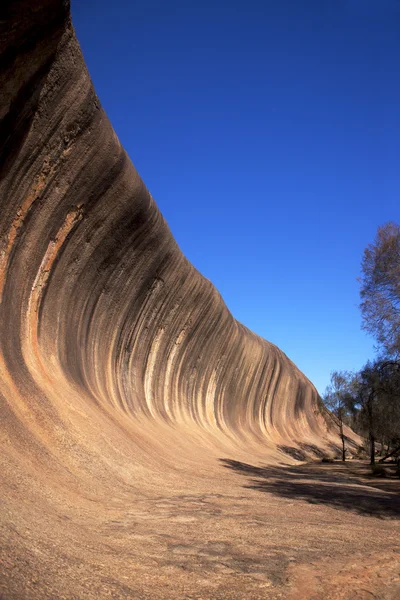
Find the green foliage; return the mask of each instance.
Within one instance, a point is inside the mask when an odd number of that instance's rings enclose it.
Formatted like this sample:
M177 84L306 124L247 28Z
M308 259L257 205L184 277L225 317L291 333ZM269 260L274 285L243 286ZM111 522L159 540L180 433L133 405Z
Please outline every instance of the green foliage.
M387 356L395 357L400 355L400 225L390 222L379 228L374 242L365 249L362 261L362 275L360 279L361 287L360 293L361 301L360 307L363 321L362 327L376 338L379 346Z
M357 373L333 371L331 375L331 382L324 395L324 402L336 418L339 425L343 449L343 461L345 457L345 437L343 433L343 424L348 424L360 434L368 439L370 462L374 465L378 451L382 461L390 457L400 456L400 226L391 222L379 228L374 242L365 249L362 261L361 298L362 327L374 336L381 351L381 356L374 361L370 361ZM384 469L376 467L374 474L385 473Z
M342 460L345 461L346 455L346 446L343 425L348 423L351 414L353 403L353 383L354 376L352 373L344 371L333 371L331 374L331 383L326 389L324 396L324 403L336 418L342 443Z
M327 386L324 396L324 402L327 408L341 421L346 423L351 415L353 404L353 398L354 386L353 381L355 376L353 373L345 371L333 371L331 374L331 380L330 385Z

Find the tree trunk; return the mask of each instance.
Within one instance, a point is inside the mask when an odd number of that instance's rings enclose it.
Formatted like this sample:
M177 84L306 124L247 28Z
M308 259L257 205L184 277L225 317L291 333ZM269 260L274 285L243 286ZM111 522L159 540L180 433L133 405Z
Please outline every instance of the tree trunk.
M342 460L344 463L346 459L345 454L345 439L343 431L343 422L341 417L340 420L340 433L342 444Z
M400 446L396 446L391 452L387 452L387 454L382 458L381 458L379 462L383 462L387 459L394 455L395 454L400 451ZM389 445L388 448L389 450Z
M370 463L371 465L375 465L375 439L373 434L371 431L370 436Z
M375 466L375 440L373 424L373 418L372 403L373 393L369 395L367 407L368 413L369 428L370 448L370 464Z

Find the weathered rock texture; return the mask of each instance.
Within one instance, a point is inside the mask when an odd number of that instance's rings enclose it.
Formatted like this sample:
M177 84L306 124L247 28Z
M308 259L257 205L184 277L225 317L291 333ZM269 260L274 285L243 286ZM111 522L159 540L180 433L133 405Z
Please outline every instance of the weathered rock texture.
M32 560L25 572L49 574L38 592L27 584L19 572L3 571L5 597L45 597L56 577L46 562L60 541L88 529L86 541L97 529L96 514L184 486L197 489L193 477L204 481L220 457L265 459L272 463L288 461L336 441L318 408L318 395L312 384L280 350L234 320L216 289L183 256L156 205L121 146L97 98L70 21L68 1L57 0L9 1L2 10L0 49L0 178L0 285L1 471L3 484L2 545L14 568L29 547ZM96 542L74 542L71 554L93 553ZM81 589L76 596L86 597Z

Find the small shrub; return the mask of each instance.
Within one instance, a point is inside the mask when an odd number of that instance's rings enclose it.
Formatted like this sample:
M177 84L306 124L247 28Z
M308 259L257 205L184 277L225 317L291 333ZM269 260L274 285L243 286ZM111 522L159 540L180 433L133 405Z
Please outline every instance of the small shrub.
M374 464L376 465L371 465L371 472L374 477L386 477L387 475L385 467L381 464Z
M334 461L334 459L330 457L326 456L324 456L321 460L322 463L333 463Z

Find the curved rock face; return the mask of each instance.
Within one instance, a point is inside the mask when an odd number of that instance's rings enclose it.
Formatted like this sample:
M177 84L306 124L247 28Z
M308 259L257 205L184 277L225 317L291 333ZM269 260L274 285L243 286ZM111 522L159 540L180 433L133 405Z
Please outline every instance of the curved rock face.
M147 495L174 484L195 465L196 476L205 477L210 464L225 456L266 458L270 463L292 459L281 449L328 445L329 430L318 408L318 395L312 384L278 348L255 335L233 318L216 289L183 256L156 205L121 146L97 98L71 24L68 2L60 0L10 2L1 26L0 239L1 334L0 338L1 466L9 501L13 493L15 513L32 524L34 514L59 514L59 507L85 500L85 511L90 498L124 497L128 488ZM52 529L51 518L39 527ZM13 551L23 543L13 540Z
M2 71L6 87L1 108L3 117L1 251L2 345L5 376L27 410L46 412L48 393L60 387L77 391L86 401L127 413L131 419L140 416L172 423L194 423L208 430L236 436L251 436L263 442L275 434L290 440L301 439L313 429L318 432L317 393L311 384L279 350L234 320L214 287L193 268L180 251L155 204L118 141L96 97L69 20L66 3L52 1L24 15L23 2L12 3L11 14L17 30L5 31ZM40 404L31 400L36 396L43 398Z

